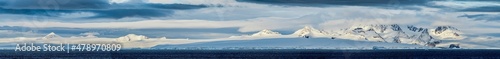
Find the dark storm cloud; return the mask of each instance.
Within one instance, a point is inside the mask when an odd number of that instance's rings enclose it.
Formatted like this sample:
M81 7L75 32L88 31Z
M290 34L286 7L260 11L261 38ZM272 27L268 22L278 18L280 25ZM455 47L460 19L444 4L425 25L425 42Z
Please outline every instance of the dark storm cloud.
M193 5L179 4L145 4L146 6L154 8L165 9L195 9L208 7L209 6L203 5Z
M139 3L134 3L114 4L110 4L108 0L14 0L12 1L0 1L0 14L10 14L29 15L44 16L55 17L60 16L64 14L71 13L84 12L88 12L96 14L95 16L85 17L83 18L105 18L118 19L128 17L150 18L155 17L163 17L171 15L173 12L173 10L178 10L195 9L204 8L208 6L202 5L197 5L175 4L161 4Z
M500 14L477 14L473 15L463 15L458 17L464 17L476 20L480 20L493 21L500 21Z
M460 11L474 12L500 12L500 6L485 6L481 7L469 8L461 10Z
M475 7L460 9L455 9L456 12L500 12L500 6L496 6L492 5L490 6L485 6ZM476 14L472 15L462 15L458 17L464 17L476 20L494 21L500 21L500 14ZM464 0L467 1L472 1L487 2L500 2L500 1L494 0ZM445 8L447 7L442 7Z
M8 9L0 8L0 13L7 14L14 14L29 15L46 16L53 17L57 17L62 15L65 13L85 12L91 12L96 14L95 16L87 17L84 18L92 18L90 19L99 18L105 18L118 19L128 17L137 17L144 18L159 17L163 17L169 15L173 13L171 10L166 10L148 9L118 9L100 10L61 10L43 9Z
M0 7L6 5L6 3L1 1L0 2Z
M463 15L458 17L464 17L476 20L494 21L500 21L500 14L476 14L472 15ZM458 10L460 12L500 12L500 6L480 6L482 7L477 7L469 8ZM488 2L500 2L500 1L485 1Z
M161 17L172 14L173 12L169 10L163 10L147 9L113 9L111 10L96 10L91 12L99 13L98 14L98 15L91 17L87 17L90 18L109 18L118 19L126 17L139 17L144 18L157 17Z
M62 14L63 13L72 13L77 11L71 10L60 10L44 9L12 9L0 8L0 14L14 14L29 15L34 15L45 16L49 16L53 17L54 16L58 16Z
M106 8L111 5L108 2L108 0L12 0L10 1L4 1L8 4L3 8L23 9L93 9L102 8Z
M427 0L238 0L236 1L243 2L247 2L265 4L281 5L292 6L309 6L322 7L332 5L343 5L360 6L391 6L395 5L398 6L415 5L422 5L428 2Z

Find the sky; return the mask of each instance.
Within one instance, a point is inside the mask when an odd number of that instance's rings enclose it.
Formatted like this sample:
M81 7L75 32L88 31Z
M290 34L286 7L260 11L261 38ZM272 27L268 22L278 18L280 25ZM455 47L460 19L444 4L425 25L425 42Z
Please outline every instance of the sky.
M469 35L483 35L500 37L500 1L466 0L447 0L443 1L421 0L337 0L0 0L0 38L23 37L40 37L52 32L64 37L77 36L81 36L87 33L98 33L97 37L118 37L130 34L137 34L155 38L156 37L183 38L220 38L238 35L249 34L265 29L269 29L275 31L285 34L289 34L305 26L312 26L319 29L328 30L337 30L357 25L376 24L392 24L413 25L421 27L432 28L439 26L452 26Z

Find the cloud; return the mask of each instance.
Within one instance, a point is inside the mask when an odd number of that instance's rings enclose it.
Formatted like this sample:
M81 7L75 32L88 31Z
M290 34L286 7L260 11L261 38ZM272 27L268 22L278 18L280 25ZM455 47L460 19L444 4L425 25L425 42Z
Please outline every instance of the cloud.
M416 5L423 5L429 1L425 0L367 0L369 1L365 0L237 0L235 1L242 2L247 2L265 4L279 5L292 6L306 6L321 7L325 7L333 5L339 5L356 6L390 6L394 5L399 6Z
M40 34L39 34L31 32L21 32L9 30L0 30L0 38L5 38L20 37L36 37L42 35Z
M437 18L436 15L442 15L435 13L440 11L429 10L425 9L421 11L409 10L398 10L378 8L371 7L349 6L338 8L318 8L304 7L282 8L284 7L271 8L268 10L284 10L286 11L274 12L267 12L270 14L265 14L270 16L275 15L282 15L275 17L262 17L248 19L238 20L223 20L225 21L218 20L196 19L177 19L155 20L146 20L126 22L110 22L88 23L78 23L56 22L46 22L46 26L37 26L40 27L56 27L79 28L128 28L132 29L151 28L222 28L237 27L239 32L247 32L258 31L263 29L282 30L287 30L296 29L300 28L305 25L317 25L328 21L343 20L348 21L355 22L354 19L361 23L373 20L372 24L378 23L389 24L387 23L408 24L422 24L420 23L431 24L425 22L431 22L432 18ZM15 26L36 27L36 25L23 25L22 22L7 22L0 25L9 26ZM305 12L302 10L317 11L315 12ZM253 10L255 9L245 9L241 11ZM241 13L230 13L233 14L243 14ZM200 11L190 11L193 12L202 12ZM244 14L240 16L248 15L249 14ZM258 14L251 14L254 15L260 15ZM251 12L257 12L256 10ZM38 22L34 22L35 24ZM288 10L293 9L295 10Z
M108 2L108 0L14 0L12 1L6 1L4 2L8 4L3 8L16 9L57 9L55 10L62 9L98 9L107 8L111 5Z
M97 13L97 15L95 16L89 17L87 17L91 19L100 18L106 18L119 19L127 17L138 17L143 18L160 17L165 17L173 13L172 11L168 10L162 10L146 9L115 9L111 10L99 10L91 11Z
M80 0L76 1L68 0L50 0L46 1L38 0L33 1L31 0L17 0L15 1L0 1L0 10L0 14L10 14L25 15L42 16L46 16L56 18L59 16L64 16L65 14L76 13L80 13L85 12L97 14L98 15L87 17L83 17L83 19L96 19L103 18L116 19L120 19L129 17L132 18L147 18L160 17L164 17L168 16L172 14L174 10L183 10L194 9L205 8L208 6L202 5L198 5L176 4L158 4L138 2L139 3L112 3L110 4L108 0L84 0L80 1ZM1 5L5 4L5 6L1 6ZM134 1L128 1L131 2L136 2ZM78 18L72 18L75 19L80 19Z
M55 17L64 16L68 14L75 13L89 12L92 13L97 14L89 17L83 17L81 18L90 19L106 18L115 19L119 19L129 17L149 18L154 17L165 17L172 14L174 12L171 10L165 10L147 9L118 9L100 10L59 10L41 9L8 9L0 8L0 13L9 14L16 14L27 15L42 16ZM77 17L76 19L78 19Z
M498 11L500 4L493 1L440 1L418 0L378 0L374 1L360 0L285 0L186 0L114 0L110 1L104 0L83 0L79 1L63 0L31 0L17 0L13 1L7 0L0 0L0 26L15 26L13 27L0 27L0 37L31 37L35 36L39 37L47 34L53 32L64 37L77 36L83 36L80 34L91 34L85 32L94 32L99 33L98 38L87 40L75 40L78 41L101 41L101 39L110 39L104 41L110 41L118 37L130 34L144 35L153 38L157 38L162 37L183 39L188 38L193 39L218 38L222 38L234 35L251 34L264 29L268 29L279 32L284 34L288 34L307 25L310 25L321 30L337 30L357 25L380 24L390 24L413 25L428 28L434 28L437 26L453 26L468 35L487 35L498 36L500 28L499 17ZM159 41L159 43L180 43L176 41ZM140 42L141 44L150 42Z
M433 6L439 7L454 8L458 9L465 8L472 8L476 7L489 6L499 6L500 4L495 2L499 2L497 1L485 1L475 0L473 1L433 1L428 4L431 4Z
M197 19L189 20L182 19L178 20L174 19L166 20L146 20L127 22L110 22L88 23L82 23L60 22L49 21L45 22L7 22L0 24L0 26L18 26L36 28L49 28L53 27L72 28L118 28L133 29L156 28L191 28L195 29L210 28L229 28L234 27L241 28L237 31L243 32L247 32L258 31L264 29L272 29L283 30L291 28L298 28L305 25L310 24L320 23L322 20L321 16L327 15L323 13L318 13L320 14L315 14L307 15L299 17L292 18L274 17L266 17L250 19L242 20L231 20L227 21L209 20L201 20ZM24 23L33 23L33 25L28 24L28 25ZM36 24L44 24L42 25L34 25ZM327 16L325 17L329 17L331 16Z
M79 35L101 35L97 32L84 32L86 33L82 33Z
M3 6L7 5L6 4L6 2L0 1L0 7Z
M77 11L65 10L55 10L39 9L9 9L1 8L0 6L0 13L5 14L15 14L28 15L32 15L47 16L53 16L51 17L59 16L64 13L73 13Z
M500 1L492 1L494 0L488 1L478 0L475 0L471 1L435 1L431 2L432 6L436 6L441 9L441 11L451 12L458 13L462 13L462 15L458 15L457 17L460 17L472 19L478 21L496 21L500 18L498 14L499 11L500 13L500 3L497 3Z
M209 6L204 5L193 5L179 4L144 4L147 6L155 8L164 9L178 9L182 10L187 9L192 9L205 8Z
M234 6L242 4L234 0L144 0L148 3L152 3L165 4L183 4L198 5L202 5L217 6Z
M113 28L136 29L164 28L171 29L202 29L225 28L238 28L230 31L245 32L255 32L264 29L268 29L282 31L294 31L306 25L312 25L321 29L334 29L345 28L353 25L362 24L404 24L420 26L429 26L425 28L434 28L431 26L447 26L445 25L455 26L459 28L469 29L468 26L475 26L496 25L494 24L485 24L477 25L482 22L472 21L465 17L457 17L465 14L461 12L442 11L447 9L418 6L421 10L393 9L389 9L366 6L352 6L330 7L285 7L281 6L259 5L248 4L247 6L239 7L208 7L200 9L179 8L171 13L173 14L164 14L169 16L161 16L163 13L152 13L158 11L168 10L170 9L156 9L152 7L152 12L146 11L143 12L151 13L146 16L139 16L147 14L141 14L143 11L137 11L137 13L131 12L133 15L116 15L113 13L120 14L127 14L125 13L119 13L109 10L110 11L96 10L91 11L98 11L105 14L97 14L89 16L99 16L102 18L124 18L118 20L102 19L105 20L109 20L111 21L87 22L84 21L101 20L99 19L75 20L84 22L86 23L57 21L39 22L32 22L30 23L38 24L40 23L45 25L37 25L23 24L27 22L12 21L8 21L0 23L0 26L20 26L27 27L50 28L54 27L71 28L79 28L106 29ZM127 18L130 17L146 17L151 16L163 17L167 19L158 18L131 20L125 20L134 18ZM149 32L148 33L160 34L162 33ZM462 25L464 24L475 24L473 25ZM478 27L476 29L485 28L483 27ZM468 32L473 32L477 30L472 30ZM226 34L235 34L233 33L223 33ZM165 3L161 3L160 5L165 5ZM132 8L127 10L136 10ZM330 28L332 27L338 27L336 28ZM183 37L180 34L179 37ZM183 10L188 9L190 10Z
M498 21L496 22L500 21L500 14L479 14L469 15L465 14L467 15L457 16L460 17L464 17L476 20L481 21L481 20L488 21Z
M0 26L0 34L1 34L0 38L4 38L23 37L40 37L44 36L49 33L53 32L63 37L64 37L68 38L73 36L77 37L84 36L91 34L92 34L98 37L107 38L114 38L123 36L129 34L138 34L147 36L151 38L167 37L168 38L191 38L195 39L200 38L225 38L231 36L244 34L246 33L241 33L237 31L239 29L234 27L232 28L150 28L136 29L114 28L69 28L59 27L37 28L21 27L17 26Z
M128 0L109 0L109 2L117 4L115 3L124 3L130 1Z
M458 11L472 12L500 12L500 6L480 6L482 7L468 8L460 10Z

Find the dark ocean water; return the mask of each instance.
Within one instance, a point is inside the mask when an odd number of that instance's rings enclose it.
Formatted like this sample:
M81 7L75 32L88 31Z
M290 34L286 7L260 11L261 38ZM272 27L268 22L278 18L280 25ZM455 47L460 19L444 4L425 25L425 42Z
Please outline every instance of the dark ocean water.
M286 50L283 49L279 50L123 50L116 52L75 52L73 51L69 53L65 52L16 52L13 50L0 50L0 59L11 58L21 59L26 58L40 58L47 59L45 58L54 59L60 58L69 59L89 58L108 59L146 59L369 59L373 58L378 59L500 59L500 50L482 49L435 49L429 50L419 49L397 50Z

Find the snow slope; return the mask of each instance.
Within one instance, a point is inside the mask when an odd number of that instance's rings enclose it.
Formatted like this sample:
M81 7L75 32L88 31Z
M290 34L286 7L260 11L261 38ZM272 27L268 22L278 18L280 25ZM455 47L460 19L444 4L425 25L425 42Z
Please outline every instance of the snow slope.
M311 26L305 26L305 27L296 31L292 34L290 34L296 36L301 37L305 36L318 37L332 37L325 31L321 31L316 29Z

